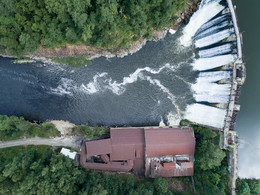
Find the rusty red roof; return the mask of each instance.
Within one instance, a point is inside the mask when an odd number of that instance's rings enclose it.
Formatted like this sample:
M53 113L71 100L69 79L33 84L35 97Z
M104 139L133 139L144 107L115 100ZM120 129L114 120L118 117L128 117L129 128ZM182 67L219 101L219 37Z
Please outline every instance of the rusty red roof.
M180 155L185 154L189 155L194 155L195 147L195 139L193 133L193 131L190 131L189 128L184 129L178 128L165 128L161 129L157 128L159 129L145 129L145 137L146 153L146 157L157 157L169 155Z
M110 130L111 140L112 144L115 145L139 144L143 144L144 142L144 133L143 128L113 128Z
M125 160L131 160L129 159L134 160L135 158L135 146L133 145L127 144L129 145L123 145L123 144L119 146L117 145L113 145L112 148L112 153L110 155L112 161Z
M100 140L90 141L86 142L87 156L93 156L97 155L106 154L112 153L112 150L111 139L104 139Z
M151 128L147 129L141 128L122 128L118 129L111 129L111 138L109 139L98 140L86 142L81 146L81 165L87 168L103 170L124 171L129 171L132 169L135 174L148 176L155 177L189 176L193 175L195 140L193 132L190 128L180 129L182 128ZM99 155L103 163L86 162L88 156L94 156Z

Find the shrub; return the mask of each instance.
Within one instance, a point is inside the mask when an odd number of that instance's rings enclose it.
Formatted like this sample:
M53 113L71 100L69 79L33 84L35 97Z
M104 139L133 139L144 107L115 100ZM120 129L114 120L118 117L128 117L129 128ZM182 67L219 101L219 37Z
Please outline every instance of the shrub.
M90 127L81 125L79 127L78 125L75 129L76 132L83 135L87 138L92 139L94 135L94 131L93 130L92 131Z
M95 126L94 128L94 132L95 136L99 136L99 137L105 134L105 127L103 126L97 127L99 126Z

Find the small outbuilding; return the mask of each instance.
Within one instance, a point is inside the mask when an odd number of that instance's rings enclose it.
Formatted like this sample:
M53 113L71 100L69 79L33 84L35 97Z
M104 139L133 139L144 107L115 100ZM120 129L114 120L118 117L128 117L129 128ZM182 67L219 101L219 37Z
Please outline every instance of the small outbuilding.
M192 128L112 128L110 131L111 138L92 141L87 141L82 144L81 151L80 164L86 168L100 170L125 172L132 171L137 175L144 175L147 177L155 177L192 176L194 171L194 163L195 141L193 130Z
M74 160L77 153L78 152L72 151L66 148L62 148L60 152L61 153L66 156L67 156L72 159Z

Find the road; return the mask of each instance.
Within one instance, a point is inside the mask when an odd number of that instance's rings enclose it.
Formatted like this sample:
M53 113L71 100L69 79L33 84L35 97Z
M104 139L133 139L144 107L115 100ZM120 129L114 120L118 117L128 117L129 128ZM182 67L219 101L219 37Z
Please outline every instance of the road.
M4 148L22 145L42 145L59 146L63 146L72 148L78 151L79 151L80 147L80 142L83 138L79 136L68 136L64 137L48 138L40 138L38 137L21 139L3 142L0 142L0 148Z

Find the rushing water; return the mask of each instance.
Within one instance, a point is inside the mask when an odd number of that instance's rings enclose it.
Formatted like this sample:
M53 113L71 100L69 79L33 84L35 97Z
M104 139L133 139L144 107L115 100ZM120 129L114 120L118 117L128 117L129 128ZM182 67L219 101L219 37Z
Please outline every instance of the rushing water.
M256 19L260 19L260 14L259 10L260 6L260 0L234 0L233 4L237 5L238 23L241 31L243 35L243 48L244 60L246 64L247 70L247 78L242 90L239 103L241 104L241 109L237 122L236 129L240 135L240 143L238 157L239 157L238 161L239 175L241 177L247 177L260 178L260 132L260 106L259 102L260 98L260 90L259 79L260 71L259 60L260 62L259 53L260 38L259 34L260 30L260 25L255 23Z
M133 125L131 126L150 125L158 125L162 118L166 123L175 122L185 110L186 105L194 102L190 85L195 82L198 73L193 71L190 65L194 58L194 52L192 48L180 48L176 40L181 34L180 32L173 35L168 34L163 41L155 42L149 42L140 52L122 59L114 58L110 59L100 58L95 60L85 68L75 69L65 66L42 65L42 63L30 64L11 64L11 60L2 58L0 62L0 85L1 94L0 109L0 114L17 115L22 115L30 118L43 120L50 119L61 119L70 121L79 124L87 121L91 124L100 124L112 126Z
M11 64L11 60L2 58L0 62L0 76L1 88L0 114L17 115L22 115L28 118L44 120L49 119L57 119L68 120L78 124L88 121L91 125L100 124L111 126L129 125L133 126L150 125L157 125L162 121L169 125L177 125L180 120L184 118L194 122L219 128L223 127L227 110L211 106L217 103L228 103L231 84L218 84L217 81L230 79L232 72L215 70L213 69L234 62L236 58L235 47L235 42L226 39L233 36L234 32L229 13L224 12L227 6L224 0L203 0L199 10L193 14L188 25L180 29L173 35L168 33L164 39L158 42L150 42L141 50L135 54L121 59L117 58L108 59L100 58L95 60L85 68L75 69L65 66L45 65L41 63L29 64Z

